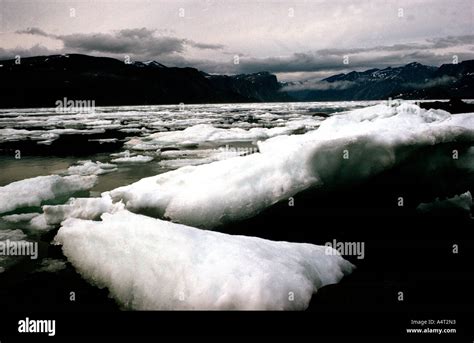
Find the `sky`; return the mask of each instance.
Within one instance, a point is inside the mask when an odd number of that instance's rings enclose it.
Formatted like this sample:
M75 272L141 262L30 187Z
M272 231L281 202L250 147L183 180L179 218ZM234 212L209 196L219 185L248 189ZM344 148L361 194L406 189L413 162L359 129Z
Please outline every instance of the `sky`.
M209 73L232 74L268 71L276 74L280 81L315 80L337 73L402 65L413 61L435 66L474 58L474 0L251 0L82 0L78 1L60 0L0 0L0 58L68 53L79 53L138 61L155 60L168 66L194 67Z

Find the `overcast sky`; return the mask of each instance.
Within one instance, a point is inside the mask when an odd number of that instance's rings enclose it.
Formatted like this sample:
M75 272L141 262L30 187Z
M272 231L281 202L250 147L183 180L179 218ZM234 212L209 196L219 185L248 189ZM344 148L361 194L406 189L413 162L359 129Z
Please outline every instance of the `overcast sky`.
M12 58L16 55L25 56L64 53L80 53L124 59L128 55L133 60L156 60L168 66L192 66L211 73L245 73L266 70L277 74L280 80L297 80L323 77L340 72L399 65L415 61L432 65L451 63L455 54L460 61L474 58L474 0L335 0L326 1L316 0L187 0L182 1L160 0L85 0L79 1L57 0L0 0L0 58Z

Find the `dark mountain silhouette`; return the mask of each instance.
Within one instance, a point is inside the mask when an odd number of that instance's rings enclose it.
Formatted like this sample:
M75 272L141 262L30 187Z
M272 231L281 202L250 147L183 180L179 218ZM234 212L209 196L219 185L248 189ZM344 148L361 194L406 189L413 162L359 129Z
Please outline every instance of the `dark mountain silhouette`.
M96 106L196 103L283 101L290 99L285 93L279 92L280 86L275 76L265 72L248 75L226 76L211 76L192 68L181 68L167 67L155 61L127 63L111 58L97 57L75 54L22 58L20 64L16 64L14 60L0 61L0 76L1 81L0 92L0 108L19 107L54 107L56 101L65 97L69 100L94 100Z
M69 100L94 100L96 106L119 105L139 105L193 103L263 102L286 101L309 101L374 100L393 98L420 99L474 98L474 60L466 61L456 64L445 64L438 68L424 65L415 62L399 67L380 69L372 69L361 72L353 71L346 74L338 74L317 82L293 83L280 83L276 76L267 72L235 75L210 75L193 68L168 67L155 61L137 62L127 64L117 59L76 54L23 58L18 65L15 60L0 61L0 108L23 107L54 107L56 102L65 98Z
M372 69L361 72L352 71L346 74L338 74L314 83L309 82L286 84L285 88L293 98L302 101L358 100L375 100L393 98L416 99L444 99L456 97L461 98L474 98L474 59L456 64L445 64L438 68L414 62L400 67L380 69Z
M464 102L458 98L453 98L448 101L444 101L426 102L420 103L420 107L426 109L441 109L446 111L452 114L465 113L469 113L474 112L474 104L469 104Z
M219 75L207 76L213 85L214 85L218 88L227 92L236 93L248 98L252 98L263 102L265 101L269 102L274 101L289 101L293 99L285 93L280 91L281 85L278 81L276 76L268 72L258 72L260 73L248 74L242 74L233 76Z

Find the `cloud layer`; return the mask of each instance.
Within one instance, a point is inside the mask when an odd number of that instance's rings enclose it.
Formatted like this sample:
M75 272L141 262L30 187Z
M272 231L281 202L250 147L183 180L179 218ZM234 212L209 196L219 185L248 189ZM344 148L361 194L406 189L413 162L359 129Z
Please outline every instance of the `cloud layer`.
M0 23L1 57L12 57L12 53L33 54L40 52L61 53L81 53L123 59L125 54L134 60L146 60L155 59L164 64L175 66L193 66L210 73L246 73L266 70L293 80L301 80L332 73L400 65L414 61L431 65L451 63L456 56L459 61L474 58L474 30L473 21L474 5L472 0L427 0L367 1L345 0L317 1L273 0L245 1L213 0L160 1L136 0L115 2L114 1L0 1ZM75 18L70 16L71 6L74 10Z
M250 73L267 71L278 74L298 73L304 81L305 73L312 74L316 72L343 72L351 70L361 70L406 64L415 61L430 65L440 65L444 63L452 63L455 58L460 61L474 58L474 35L450 36L426 39L420 42L345 49L336 48L294 53L284 56L258 58L228 51L225 45L196 42L192 40L161 34L154 30L143 28L122 29L109 33L77 33L65 35L52 34L36 27L16 31L16 34L43 37L60 41L63 46L61 50L51 50L38 44L29 49L0 49L0 57L43 55L58 53L78 53L116 57L122 60L124 56L131 56L136 60L148 60L155 59L164 64L181 67L190 66L212 73L227 74ZM219 55L217 59L188 57L191 49L203 51L207 50ZM315 83L310 86L321 90L328 85ZM336 87L350 87L345 84Z
M80 33L65 35L58 35L50 34L39 28L35 27L16 31L17 34L27 34L51 38L59 40L63 43L64 51L73 51L88 54L100 53L114 55L118 54L157 57L165 55L178 54L183 53L187 47L191 47L199 49L205 49L218 50L223 49L223 45L200 43L190 40L156 34L156 30L152 30L145 28L124 29L116 31L112 33L92 33L86 34Z

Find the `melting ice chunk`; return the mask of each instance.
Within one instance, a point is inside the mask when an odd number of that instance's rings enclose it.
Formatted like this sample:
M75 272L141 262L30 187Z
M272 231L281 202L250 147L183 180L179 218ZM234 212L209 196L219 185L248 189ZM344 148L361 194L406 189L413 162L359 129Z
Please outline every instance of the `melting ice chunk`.
M96 286L108 288L112 296L125 308L141 310L194 309L240 309L302 310L307 307L313 293L323 286L339 282L343 276L351 272L354 266L339 255L336 250L329 252L327 247L300 243L277 242L253 237L229 235L195 228L131 213L125 210L112 214L104 214L101 222L71 218L64 221L54 241L62 245L64 254L82 276Z

